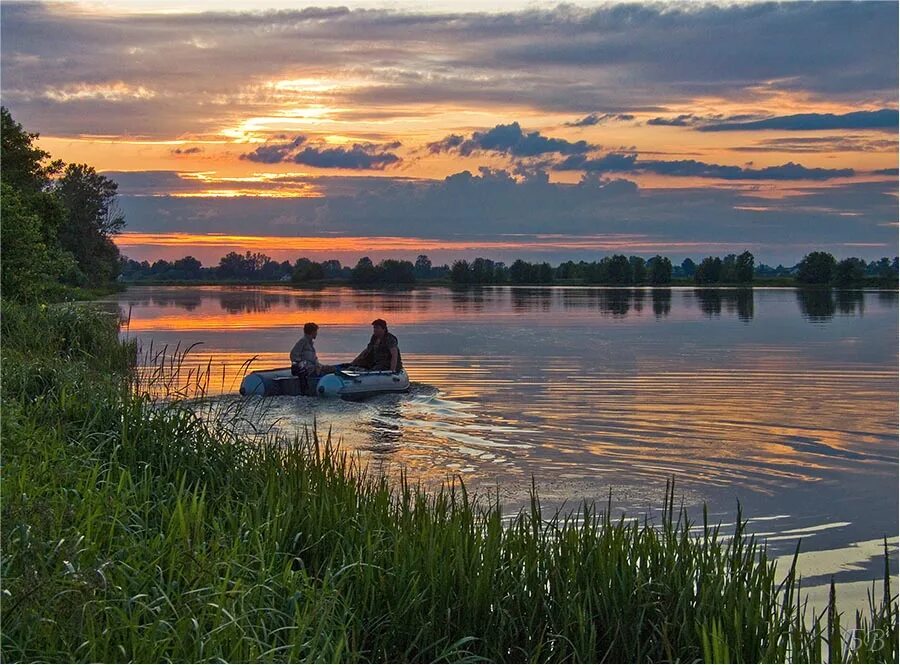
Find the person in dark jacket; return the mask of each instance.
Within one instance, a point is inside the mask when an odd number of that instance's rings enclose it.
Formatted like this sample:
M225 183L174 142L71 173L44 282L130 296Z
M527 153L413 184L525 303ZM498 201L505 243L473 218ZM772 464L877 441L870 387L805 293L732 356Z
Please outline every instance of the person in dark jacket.
M373 328L373 334L366 348L352 361L352 365L375 371L384 371L399 372L402 368L402 361L396 336L388 332L386 320L377 319L372 322Z

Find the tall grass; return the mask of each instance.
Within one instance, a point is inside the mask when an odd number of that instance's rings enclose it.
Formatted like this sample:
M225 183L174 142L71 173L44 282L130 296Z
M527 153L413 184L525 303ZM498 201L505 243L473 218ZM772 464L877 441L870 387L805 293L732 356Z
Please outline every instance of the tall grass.
M841 617L836 599L812 620L806 618L795 570L777 572L762 546L745 532L739 515L737 532L724 538L716 525L704 523L699 531L676 506L674 488L668 489L657 521L613 519L607 507L584 504L577 514L544 514L536 492L528 509L505 521L497 502L472 496L458 483L428 494L403 478L395 485L365 472L355 459L313 431L291 440L266 435L249 441L225 417L202 417L175 398L161 402L134 387L135 346L117 342L115 319L84 308L25 309L3 303L2 658L8 661L469 661L796 661L897 662L898 604L885 569L884 586L865 616Z

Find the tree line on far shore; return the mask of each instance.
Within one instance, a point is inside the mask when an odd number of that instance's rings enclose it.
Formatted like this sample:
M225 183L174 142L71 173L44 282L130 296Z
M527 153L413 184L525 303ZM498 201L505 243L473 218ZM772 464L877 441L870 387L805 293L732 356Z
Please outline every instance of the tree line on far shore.
M221 258L217 266L204 267L196 258L189 256L171 262L161 259L152 263L123 259L120 268L123 281L279 281L300 284L327 282L343 282L359 285L413 284L419 282L448 281L455 285L549 284L662 285L690 282L700 285L731 284L752 284L755 280L781 278L801 284L847 286L875 281L880 284L897 283L898 259L883 258L868 262L855 256L838 261L832 254L819 251L808 254L797 264L792 267L756 265L754 255L748 251L723 257L706 257L698 264L689 258L674 266L669 258L657 255L647 260L637 256L612 255L593 262L567 261L554 266L547 262L533 263L518 259L510 265L480 257L473 260L458 260L449 265L434 266L427 255L419 255L414 263L406 260L386 259L376 264L368 257L362 257L352 269L335 259L318 262L305 258L279 262L262 253L231 253Z

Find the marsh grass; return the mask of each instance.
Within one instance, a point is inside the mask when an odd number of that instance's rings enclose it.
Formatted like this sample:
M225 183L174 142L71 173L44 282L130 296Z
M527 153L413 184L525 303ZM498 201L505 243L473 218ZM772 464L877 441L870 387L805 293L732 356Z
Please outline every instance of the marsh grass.
M886 565L883 585L865 616L842 617L836 598L810 621L801 598L797 570L779 571L738 515L736 531L725 536L713 523L691 524L669 485L658 519L613 519L609 507L586 503L576 512L545 514L535 491L528 508L505 520L496 499L472 496L460 482L427 493L403 476L395 483L368 474L358 460L312 430L289 441L265 431L249 440L237 422L247 414L227 411L200 413L172 392L162 401L135 375L136 345L116 340L116 319L85 308L27 309L3 303L2 658L7 661L484 661L868 661L897 662L898 606Z

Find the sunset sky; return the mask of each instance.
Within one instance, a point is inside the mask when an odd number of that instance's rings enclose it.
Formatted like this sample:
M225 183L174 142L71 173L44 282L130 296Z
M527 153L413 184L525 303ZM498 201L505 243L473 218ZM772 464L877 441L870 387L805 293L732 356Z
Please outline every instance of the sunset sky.
M344 2L339 6L298 8L296 2L134 0L114 2L2 3L2 102L54 157L91 164L118 182L128 227L118 241L124 254L139 260L193 255L209 265L230 249L261 251L279 259L414 256L423 252L442 262L457 257L588 259L612 253L701 257L750 250L763 262L792 264L814 248L867 259L898 254L898 7L897 3L671 4L472 2Z

